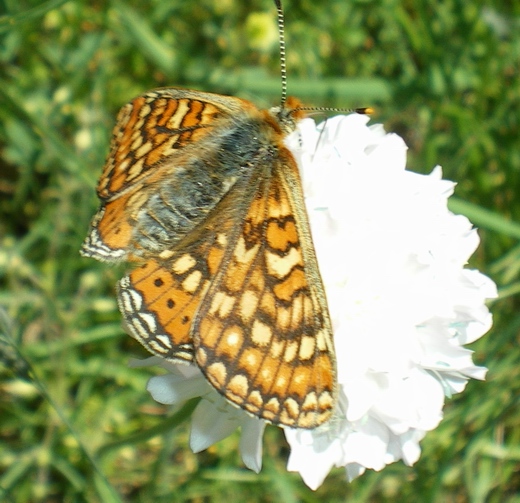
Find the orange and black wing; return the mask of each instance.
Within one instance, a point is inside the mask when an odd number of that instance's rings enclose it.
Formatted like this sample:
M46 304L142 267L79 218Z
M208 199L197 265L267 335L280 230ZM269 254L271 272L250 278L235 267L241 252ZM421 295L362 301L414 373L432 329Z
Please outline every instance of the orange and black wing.
M83 255L106 261L132 260L158 254L169 248L202 221L229 188L232 179L212 170L215 164L212 159L220 138L232 119L252 107L250 103L236 98L187 90L166 88L152 91L138 97L121 109L112 136L110 152L97 188L101 206L92 222L90 231L82 249Z
M331 328L325 295L315 256L296 163L289 152L283 150L271 169L266 168L250 205L244 213L241 228L229 245L218 275L212 282L196 315L192 329L196 361L211 384L230 401L250 413L274 423L297 428L313 428L325 422L331 415L335 405L335 359Z

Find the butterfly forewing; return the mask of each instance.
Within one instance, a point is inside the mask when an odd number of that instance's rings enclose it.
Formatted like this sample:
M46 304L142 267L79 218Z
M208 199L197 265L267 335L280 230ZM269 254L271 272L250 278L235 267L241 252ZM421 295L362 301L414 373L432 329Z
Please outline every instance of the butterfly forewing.
M314 428L329 418L335 404L335 362L329 318L310 238L297 169L291 154L277 156L272 166L259 166L256 170L261 181L242 221L240 231L230 243L218 275L212 282L194 321L193 332L196 361L212 385L230 401L251 413L274 423L301 428Z
M219 169L218 157L222 132L231 129L234 116L251 106L248 102L235 98L178 89L165 88L149 92L135 99L121 109L113 132L110 152L97 188L102 204L92 223L90 233L82 248L82 254L106 261L134 260L154 256L169 248L200 223L234 182L237 173ZM200 145L205 145L205 162L201 162Z

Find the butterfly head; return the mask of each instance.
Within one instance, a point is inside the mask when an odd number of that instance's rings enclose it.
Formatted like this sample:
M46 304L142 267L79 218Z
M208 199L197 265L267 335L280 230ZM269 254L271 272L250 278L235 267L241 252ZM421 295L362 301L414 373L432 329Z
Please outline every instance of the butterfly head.
M289 134L295 130L298 122L306 116L305 110L303 109L302 104L297 98L289 97L283 105L281 106L272 107L269 111L270 113L275 119L283 133Z

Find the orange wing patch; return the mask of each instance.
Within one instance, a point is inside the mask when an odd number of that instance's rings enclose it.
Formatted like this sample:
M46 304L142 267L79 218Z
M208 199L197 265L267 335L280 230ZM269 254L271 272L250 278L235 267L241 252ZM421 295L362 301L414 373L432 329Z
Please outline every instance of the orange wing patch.
M209 253L192 255L187 252L176 254L165 263L154 260L146 262L120 281L118 287L118 304L124 318L125 324L131 335L153 353L169 360L193 361L193 348L191 327L198 308L208 289L212 272L217 269L223 256L223 251L216 246ZM212 261L211 268L207 263L208 257Z
M154 261L150 261L134 271L120 281L118 291L118 302L127 328L131 334L135 338L150 351L155 354L171 360L180 360L189 362L193 360L193 345L189 334L191 323L201 297L207 288L207 284L200 284L196 295L183 290L179 283L178 277L171 271Z

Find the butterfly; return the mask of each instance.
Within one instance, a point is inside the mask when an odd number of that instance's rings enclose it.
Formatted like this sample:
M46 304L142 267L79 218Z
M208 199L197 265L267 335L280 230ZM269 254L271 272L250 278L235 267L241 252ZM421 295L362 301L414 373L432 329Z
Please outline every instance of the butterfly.
M152 353L170 361L196 364L212 387L233 404L252 415L272 423L295 428L315 428L330 419L336 404L336 368L331 324L325 293L315 255L297 162L283 141L306 114L297 98L288 98L279 106L263 111L246 99L176 88L161 88L144 93L122 108L117 118L107 160L96 190L101 203L82 248L82 254L105 262L136 262L136 267L118 283L118 304L128 332Z

